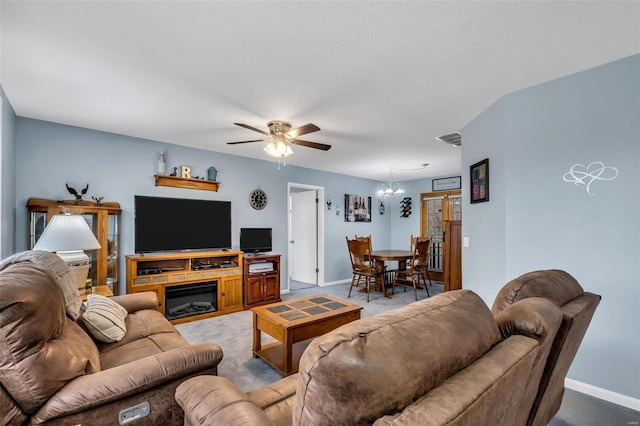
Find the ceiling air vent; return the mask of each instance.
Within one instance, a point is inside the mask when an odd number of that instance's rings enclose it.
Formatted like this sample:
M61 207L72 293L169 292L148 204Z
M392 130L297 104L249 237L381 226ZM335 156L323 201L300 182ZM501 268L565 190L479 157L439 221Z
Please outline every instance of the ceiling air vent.
M435 138L438 140L449 144L457 147L461 146L461 132L457 131L457 132L452 133L437 137Z

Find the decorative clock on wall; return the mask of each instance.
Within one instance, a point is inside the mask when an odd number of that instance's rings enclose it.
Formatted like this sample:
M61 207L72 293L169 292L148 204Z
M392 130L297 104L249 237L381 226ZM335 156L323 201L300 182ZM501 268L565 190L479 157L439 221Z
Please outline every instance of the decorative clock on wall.
M262 189L258 188L250 192L250 204L254 209L259 210L264 209L267 204L267 195Z

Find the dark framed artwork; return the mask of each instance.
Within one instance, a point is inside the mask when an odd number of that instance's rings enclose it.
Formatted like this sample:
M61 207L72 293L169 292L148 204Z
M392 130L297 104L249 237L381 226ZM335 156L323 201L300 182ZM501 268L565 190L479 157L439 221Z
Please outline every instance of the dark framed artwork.
M487 158L470 166L470 200L471 204L489 201L489 159Z
M371 197L358 196L358 195L345 194L344 205L345 222L371 222Z

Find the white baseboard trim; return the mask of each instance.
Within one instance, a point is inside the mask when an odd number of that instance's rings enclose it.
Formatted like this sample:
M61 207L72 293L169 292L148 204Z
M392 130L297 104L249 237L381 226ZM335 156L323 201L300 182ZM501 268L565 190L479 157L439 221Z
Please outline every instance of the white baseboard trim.
M321 287L325 287L330 286L347 283L351 282L351 279L349 278L347 279L329 282L325 282L319 285Z
M565 378L565 387L572 390L585 394L628 408L638 411L640 411L640 400L626 395L621 394L568 378Z

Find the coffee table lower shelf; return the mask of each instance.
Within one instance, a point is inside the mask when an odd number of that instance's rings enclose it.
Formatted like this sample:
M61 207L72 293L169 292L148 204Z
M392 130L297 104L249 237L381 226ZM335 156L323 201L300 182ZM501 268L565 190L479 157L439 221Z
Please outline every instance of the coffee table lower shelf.
M269 344L263 345L261 349L253 352L253 357L259 357L276 369L284 376L292 374L292 372L286 372L283 363L283 344L279 342L275 342ZM299 362L304 351L314 338L311 338L300 342L294 343L292 349L292 371L297 373L299 366Z

